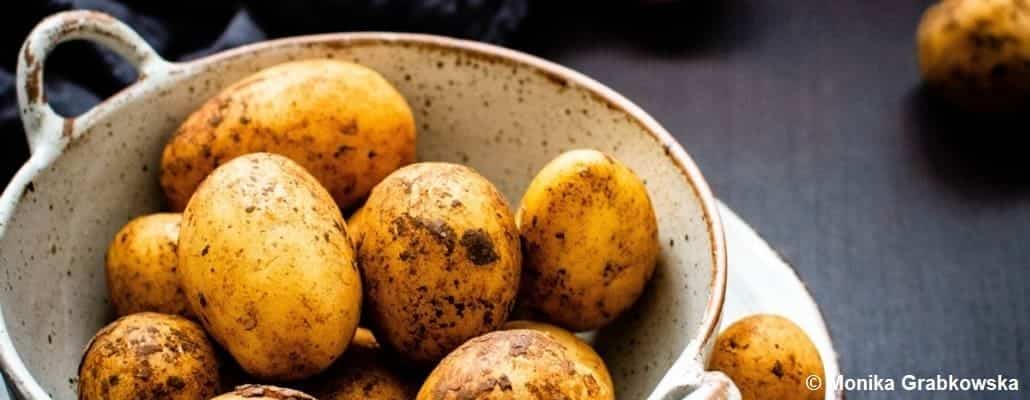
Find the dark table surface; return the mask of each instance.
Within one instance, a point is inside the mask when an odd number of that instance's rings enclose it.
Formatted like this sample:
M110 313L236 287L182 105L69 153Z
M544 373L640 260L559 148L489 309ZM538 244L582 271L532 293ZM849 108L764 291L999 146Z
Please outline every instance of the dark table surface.
M931 101L921 85L915 57L914 30L929 1L721 0L707 5L634 12L565 10L561 17L534 21L545 29L519 47L583 72L617 90L641 106L673 133L701 167L715 193L791 261L819 304L830 327L846 377L875 374L900 380L903 375L1015 376L1026 386L1030 377L1030 290L1030 164L1014 128L994 120L968 116ZM849 398L993 398L982 393L893 393L850 393ZM998 398L1027 398L1023 393Z

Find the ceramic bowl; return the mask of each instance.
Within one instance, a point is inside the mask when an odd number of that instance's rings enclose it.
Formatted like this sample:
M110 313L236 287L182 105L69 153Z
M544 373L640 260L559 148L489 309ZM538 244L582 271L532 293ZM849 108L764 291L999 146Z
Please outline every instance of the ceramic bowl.
M657 212L662 246L657 272L639 303L618 321L593 335L596 347L611 368L619 399L680 398L702 383L702 368L718 328L727 275L723 233L713 196L693 160L664 128L629 100L582 74L525 54L485 44L428 35L383 33L343 33L282 39L247 46L188 63L166 62L126 26L104 14L77 11L53 15L34 29L18 57L18 97L32 155L0 197L0 313L0 361L13 391L30 400L75 398L77 369L83 347L97 330L113 319L105 285L104 254L111 238L130 218L164 209L158 181L160 153L170 135L189 113L225 86L260 69L291 60L321 57L358 62L378 71L397 87L411 105L417 122L419 159L457 162L470 165L496 184L514 205L535 172L560 152L575 148L596 148L614 155L635 170L645 182ZM44 58L58 43L78 39L93 41L116 51L138 68L140 80L91 110L75 118L60 117L46 104L42 81Z

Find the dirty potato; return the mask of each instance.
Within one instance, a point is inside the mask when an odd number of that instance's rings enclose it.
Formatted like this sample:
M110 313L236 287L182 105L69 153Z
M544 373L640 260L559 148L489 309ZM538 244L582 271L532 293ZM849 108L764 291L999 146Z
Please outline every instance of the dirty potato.
M550 335L558 342L574 353L574 358L585 367L593 370L593 375L599 379L602 387L602 392L599 398L613 398L613 383L606 365L603 360L590 345L570 332L560 327L544 323L521 320L519 321L510 321L501 328L505 330L522 329L527 329L539 331Z
M138 313L123 317L113 322L97 333L87 346L79 371L78 391L80 400L139 399L158 399L207 400L216 394L219 386L219 369L214 350L202 328L195 323L179 316L154 313Z
M415 128L413 116L404 98L377 72L356 64L330 60L305 60L278 65L258 72L225 89L187 118L165 147L162 159L161 184L173 210L182 210L201 181L217 166L243 154L258 152L269 152L287 156L304 167L321 182L342 208L347 208L368 194L372 187L392 171L415 160Z
M122 316L134 313L147 311L188 316L190 315L188 303L180 285L177 273L177 243L182 215L177 213L158 213L133 219L117 233L108 250L106 257L106 276L110 299L118 315Z
M928 9L924 14L917 33L919 63L923 78L929 86L952 102L972 111L996 112L1030 111L1030 2L1022 0L944 0Z
M362 236L360 229L362 225L359 221L362 216L363 206L354 211L347 219L348 232L355 250L356 250L360 247Z
M755 315L739 321L730 326L717 339L709 365L711 369L721 371L730 377L741 391L743 399L788 400L816 400L825 398L825 388L813 391L806 386L805 379L811 375L819 376L825 382L824 370L818 351L807 335L791 321L779 316L769 315Z
M418 393L417 400L466 400L567 399L571 400L588 399L614 399L613 390L606 376L600 376L590 360L583 360L577 346L570 346L557 339L555 335L536 329L514 329L493 332L470 340L443 359L426 380Z
M516 297L521 267L521 256L516 227L507 202L491 183L468 167L445 163L420 163L402 168L389 176L373 190L361 213L357 229L362 236L358 253L366 288L367 309L380 340L411 361L426 363L435 362L468 339L495 329L505 322Z
M304 390L322 400L408 400L413 399L417 388L399 374L385 361L385 357L372 333L367 329L359 328L346 352L331 368L303 386Z
M534 178L522 198L518 219L525 257L521 299L538 317L574 331L592 330L607 324L632 305L642 293L654 270L658 253L657 222L648 193L640 179L627 167L610 156L595 150L574 150L561 155L546 165Z
M353 250L341 214L329 195L301 166L284 157L266 153L256 153L237 158L216 169L195 193L184 213L179 243L179 278L193 309L213 337L221 343L246 372L260 379L281 381L309 377L325 369L345 350L357 327L361 304L361 284Z
M220 395L210 400L317 400L313 397L300 391L268 385L252 385L244 385L237 387L234 391Z

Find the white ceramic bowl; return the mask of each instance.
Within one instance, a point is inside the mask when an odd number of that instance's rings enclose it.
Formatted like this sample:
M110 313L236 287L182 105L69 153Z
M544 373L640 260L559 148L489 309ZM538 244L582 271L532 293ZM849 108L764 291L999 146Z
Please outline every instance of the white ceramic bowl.
M620 320L594 335L595 344L609 365L620 399L681 398L702 382L702 368L718 328L727 276L723 233L713 196L695 164L680 145L650 116L619 94L579 73L525 54L485 44L426 35L381 33L345 33L292 38L251 45L188 63L171 63L160 58L142 39L123 24L103 14L80 11L53 15L34 29L18 57L18 97L32 155L0 197L0 301L3 323L0 327L0 362L13 390L27 399L74 399L78 364L83 346L99 328L112 320L104 278L104 253L115 232L132 217L161 210L164 203L158 183L160 153L170 134L190 112L225 86L257 70L289 60L324 57L360 62L380 72L404 94L414 111L418 128L418 155L421 160L444 160L469 164L498 185L513 205L538 168L565 149L590 147L609 152L629 165L645 180L658 215L662 248L657 273L641 301ZM58 43L76 38L97 42L123 55L140 69L140 80L78 118L60 118L45 102L42 83L43 59Z

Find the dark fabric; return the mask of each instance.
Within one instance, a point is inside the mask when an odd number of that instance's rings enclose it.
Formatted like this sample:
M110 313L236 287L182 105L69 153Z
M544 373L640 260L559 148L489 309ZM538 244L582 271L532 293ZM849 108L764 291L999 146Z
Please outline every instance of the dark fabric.
M294 0L289 2L274 0L223 1L199 0L158 1L148 0L29 0L9 7L0 16L0 61L0 131L4 136L3 156L0 160L0 180L6 182L29 156L18 114L14 82L16 55L23 41L35 24L50 14L71 9L92 9L108 13L129 25L148 41L162 56L174 60L192 59L233 47L274 37L334 31L381 30L433 33L505 44L528 14L528 0ZM47 59L45 88L48 100L57 112L66 115L78 115L136 79L133 68L114 54L87 43L78 42L63 45Z
M666 10L666 25L625 12L579 14L575 20L556 20L549 41L540 40L533 52L595 78L636 102L675 136L695 160L715 192L795 267L825 316L847 378L875 375L896 380L896 391L851 391L848 400L949 399L1026 399L1030 365L1030 179L1026 112L1016 121L965 114L937 101L922 87L915 52L915 28L924 9L937 0L902 1L894 0L833 1L819 0L719 0L705 11L691 5L679 15ZM1020 379L1020 393L902 391L901 380L907 373L916 376L990 377L999 374ZM651 27L652 32L625 32L632 26ZM681 23L692 16L706 25ZM525 33L536 35L541 29L527 25Z

